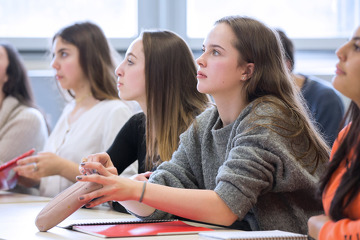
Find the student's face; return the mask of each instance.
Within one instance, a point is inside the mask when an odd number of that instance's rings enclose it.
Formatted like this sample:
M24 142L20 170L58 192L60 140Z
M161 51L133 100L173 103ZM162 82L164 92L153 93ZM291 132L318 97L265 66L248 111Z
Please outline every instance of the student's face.
M7 81L8 77L6 72L7 70L8 65L9 67L9 62L7 53L4 47L2 46L0 46L0 88L1 90L3 86L6 81Z
M360 107L360 26L355 32L351 40L349 41L337 50L336 53L339 59L339 61L336 67L336 74L333 80L333 86L340 92L352 100Z
M116 75L118 76L117 85L119 93L119 97L125 100L134 100L138 102L143 107L146 103L145 78L145 57L144 55L142 39L138 38L132 42L127 51L124 60L120 64L115 71Z
M79 50L75 45L65 42L61 37L57 37L54 42L52 51L53 53L53 57L51 65L56 71L56 78L59 82L62 88L69 90L71 89L75 91L78 89L82 88L84 84L88 84L82 69L80 65L79 58Z
M197 78L198 78L198 83L197 88L199 92L211 94L214 98L218 95L227 95L231 92L238 94L241 92L242 81L241 80L244 69L244 67L238 65L239 53L232 43L235 42L236 37L231 28L226 23L221 23L214 26L205 39L203 45L203 53L196 61L199 66Z

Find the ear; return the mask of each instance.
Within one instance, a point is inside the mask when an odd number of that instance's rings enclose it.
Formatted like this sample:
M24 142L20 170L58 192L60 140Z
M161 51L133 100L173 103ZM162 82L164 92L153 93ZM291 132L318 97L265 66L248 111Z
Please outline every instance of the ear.
M288 69L289 73L293 72L292 71L292 65L290 60L286 59L285 61L287 69Z
M246 81L251 78L254 72L255 67L254 63L246 63L245 69L243 75L242 73L241 79L242 81Z

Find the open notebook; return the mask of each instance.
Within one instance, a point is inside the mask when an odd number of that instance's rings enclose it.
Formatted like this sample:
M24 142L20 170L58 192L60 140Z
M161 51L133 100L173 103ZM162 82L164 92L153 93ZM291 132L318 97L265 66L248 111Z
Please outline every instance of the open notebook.
M273 231L225 231L209 232L199 233L200 239L211 239L216 240L214 239L225 240L263 240L299 240L308 240L307 235L304 235L295 233L276 230L271 230Z
M83 220L78 220L63 222L57 226L70 229L88 234L100 237L108 238L115 237L133 237L144 236L184 234L195 234L204 231L213 231L212 229L204 227L197 227L178 220L143 220L131 218L124 218L120 219L110 219Z

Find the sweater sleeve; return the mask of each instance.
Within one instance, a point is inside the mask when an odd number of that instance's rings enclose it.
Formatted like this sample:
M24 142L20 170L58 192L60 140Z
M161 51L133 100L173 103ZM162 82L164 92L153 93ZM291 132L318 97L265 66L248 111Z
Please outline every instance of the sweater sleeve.
M275 178L284 179L286 173L282 157L272 149L284 149L288 148L283 143L282 139L279 139L278 135L264 128L245 134L239 134L233 139L234 144L225 162L220 168L216 180L217 185L215 191L224 201L234 213L238 215L239 219L243 219L246 214L257 202L257 200L260 195L270 191L275 187ZM286 153L283 153L284 157L286 157ZM277 184L281 184L280 180ZM299 169L293 169L297 171Z
M12 159L17 156L32 148L35 148L37 152L42 150L47 139L48 135L45 121L42 115L35 109L30 108L26 108L21 111L8 122L6 126L7 129L0 138L0 152L1 160L1 164Z
M359 239L360 235L360 220L355 220L353 221L349 219L343 219L336 222L330 221L329 221L321 228L319 236L319 240L344 240L355 239Z
M315 186L316 178L310 173L313 168L309 163L306 168L305 166L311 154L302 160L295 159L294 153L303 153L307 148L305 135L299 135L297 139L291 139L287 136L293 133L286 129L292 129L291 118L288 118L280 108L276 108L270 104L258 105L255 112L242 119L230 136L231 143L228 147L229 150L224 162L220 168L216 177L216 186L215 191L241 221L253 206L258 206L258 201L280 193L290 193L294 195L288 197L300 196L306 200L303 204L309 204L312 199L312 190ZM273 206L279 203L274 202ZM265 116L259 118L256 116Z

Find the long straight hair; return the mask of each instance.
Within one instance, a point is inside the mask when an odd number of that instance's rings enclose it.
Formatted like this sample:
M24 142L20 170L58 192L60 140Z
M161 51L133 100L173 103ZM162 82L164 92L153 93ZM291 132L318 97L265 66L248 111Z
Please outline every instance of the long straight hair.
M146 143L147 147L145 168L148 170L164 161L170 160L173 152L178 148L180 134L188 128L198 114L200 114L206 107L209 101L207 95L197 92L197 74L195 62L191 51L186 43L179 36L172 32L168 31L144 31L141 35L144 50L145 60L145 82L147 103L146 124Z
M0 44L5 50L7 54L8 58L9 64L6 70L6 73L8 77L8 81L3 85L3 90L5 97L10 96L14 97L22 104L26 106L36 108L33 92L26 69L18 51L11 45L7 43L0 43Z
M253 63L255 66L254 71L250 79L244 83L244 87L247 100L251 102L258 99L261 100L269 101L276 105L285 113L294 116L297 120L295 124L287 123L287 130L291 133L286 137L294 139L304 133L308 140L308 151L294 156L299 160L303 159L314 151L316 153L312 162L312 172L315 172L320 161L323 162L329 157L329 148L311 121L303 99L296 89L295 85L286 67L284 51L277 33L262 23L252 18L237 16L229 16L218 20L215 24L225 23L230 27L236 36L236 40L233 44L239 53L239 66L242 62ZM265 96L273 96L281 100L282 104L278 104L278 102L270 100L270 98L261 98Z
M53 37L53 42L59 37L66 42L75 46L79 51L79 59L80 65L85 75L89 81L92 95L98 100L111 99L119 99L116 86L116 77L114 73L115 65L111 53L110 46L101 28L90 22L79 22L59 30ZM71 91L69 90L69 94L74 97Z
M334 154L332 159L324 176L320 182L320 191L321 195L324 193L326 186L334 172L338 169L339 165L344 161L346 161L347 170L342 178L339 186L336 191L333 199L331 203L329 214L334 221L340 220L346 217L344 210L358 194L360 190L360 143L359 139L360 125L360 110L356 103L352 101L347 111L341 124L342 127L349 121L351 122L347 130L347 134L341 139L337 139L341 142L339 147ZM349 155L350 151L354 154Z

